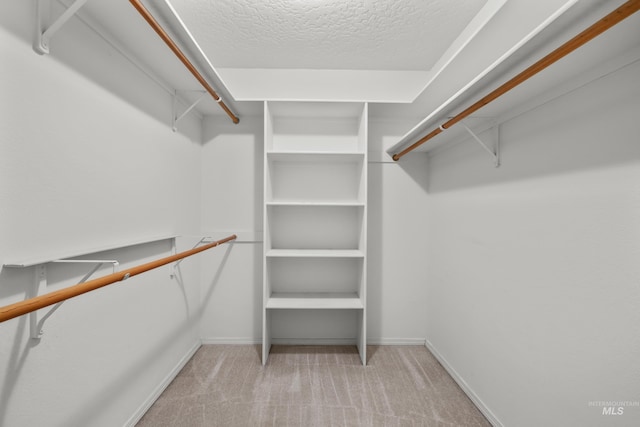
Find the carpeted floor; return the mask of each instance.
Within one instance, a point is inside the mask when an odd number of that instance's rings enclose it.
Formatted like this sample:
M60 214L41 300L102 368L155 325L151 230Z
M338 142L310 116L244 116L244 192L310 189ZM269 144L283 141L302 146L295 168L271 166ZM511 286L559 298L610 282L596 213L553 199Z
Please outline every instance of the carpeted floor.
M347 346L273 346L267 367L261 367L259 346L245 345L210 345L201 347L180 373L137 425L158 427L233 426L452 426L491 426L488 422L424 346L368 346L368 366L362 367L356 348Z

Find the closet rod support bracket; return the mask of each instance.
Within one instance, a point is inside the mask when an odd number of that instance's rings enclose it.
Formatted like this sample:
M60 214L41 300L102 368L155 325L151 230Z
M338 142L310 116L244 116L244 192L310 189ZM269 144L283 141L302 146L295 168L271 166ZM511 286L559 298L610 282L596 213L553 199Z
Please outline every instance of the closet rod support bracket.
M495 141L494 145L494 149L492 149L479 138L462 120L460 123L466 130L470 134L472 138L478 142L482 148L490 154L493 159L495 168L496 167L497 169L500 165L500 141L499 124L493 124L492 128L494 132L494 137Z
M33 46L34 51L40 55L49 54L50 41L53 36L88 0L75 0L52 24L48 25L43 21L49 18L52 0L37 0L36 11L36 35Z
M182 119L203 100L207 93L206 91L194 90L196 91L180 91L176 90L173 95L172 114L172 131L177 133L177 123ZM179 115L178 114L178 110L179 92L195 92L200 93L199 98L189 106L188 106L186 110Z
M44 333L43 328L44 324L49 317L65 302L63 301L56 304L45 314L38 320L38 311L29 312L30 334L30 338L37 340L41 339ZM114 273L116 272L119 262L115 260L85 260L61 259L50 262L55 263L85 263L96 264L80 281L78 284L86 282L102 265L108 263L112 264L112 269ZM30 297L35 297L42 293L46 290L47 282L47 275L46 264L36 265L34 285Z
M183 260L184 259L179 259L173 266L173 271L170 275L171 280L172 279L178 279L179 277L179 269L180 265ZM196 248L202 244L208 243L212 239L209 237L204 236L190 249L194 249ZM172 253L176 253L177 249L175 240L174 238L172 245Z

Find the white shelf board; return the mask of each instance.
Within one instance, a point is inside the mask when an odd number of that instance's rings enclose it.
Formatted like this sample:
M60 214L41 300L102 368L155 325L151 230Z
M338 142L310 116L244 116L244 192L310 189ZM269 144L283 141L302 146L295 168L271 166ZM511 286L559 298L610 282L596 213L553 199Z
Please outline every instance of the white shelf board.
M298 162L309 161L316 162L320 161L327 162L354 162L359 161L364 158L365 154L364 152L343 151L271 151L267 152L267 156L270 161L289 162Z
M274 201L265 202L267 206L292 206L329 207L363 207L366 205L362 202L346 200L328 200L324 201L320 200L314 201L286 200L276 200Z
M176 238L178 236L172 235L165 236L133 241L115 245L100 246L80 251L69 252L56 255L44 256L36 258L22 260L8 261L3 264L4 267L8 267L23 268L43 264L62 259L68 259L90 254L134 246L172 239Z
M266 252L266 257L270 257L275 258L275 257L288 258L364 258L364 252L360 250L349 250L315 249L272 249Z
M364 305L356 293L297 293L273 293L268 300L265 307L268 309L363 309Z

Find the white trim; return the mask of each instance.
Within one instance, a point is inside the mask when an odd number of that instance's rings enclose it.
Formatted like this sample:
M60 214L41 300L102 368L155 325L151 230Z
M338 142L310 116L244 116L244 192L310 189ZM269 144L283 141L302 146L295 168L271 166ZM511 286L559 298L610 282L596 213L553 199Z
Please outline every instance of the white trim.
M350 345L357 346L357 340L355 337L351 338L274 338L272 337L271 341L272 345Z
M367 345L395 346L403 346L407 345L416 346L421 346L425 345L425 338L393 338L377 337L375 338L368 338Z
M249 337L209 337L201 339L202 345L257 345L263 343L260 337L251 338Z
M136 425L156 401L175 378L180 373L187 363L195 354L198 349L202 346L202 342L198 341L180 360L177 364L161 382L143 403L138 408L125 424L126 427L132 427Z
M494 427L505 427L491 410L487 406L467 383L436 349L428 339L424 341L426 347L444 368L452 378L469 398L474 404Z
M325 345L355 345L355 338L337 339L304 339L292 338L290 339L274 339L274 344L289 345L308 345L312 344ZM263 340L259 337L252 338L248 337L210 337L202 339L202 345L254 345L261 344ZM369 337L367 340L367 345L386 345L390 346L411 345L417 345L421 346L425 345L425 338L403 338Z

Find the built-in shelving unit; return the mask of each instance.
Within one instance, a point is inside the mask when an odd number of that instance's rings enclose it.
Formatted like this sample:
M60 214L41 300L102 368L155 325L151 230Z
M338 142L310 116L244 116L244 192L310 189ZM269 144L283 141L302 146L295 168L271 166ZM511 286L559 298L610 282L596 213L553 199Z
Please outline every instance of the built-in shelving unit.
M265 102L265 160L263 331L263 363L267 364L271 343L355 343L358 347L362 362L366 364L366 284L367 150L367 103L292 102Z

